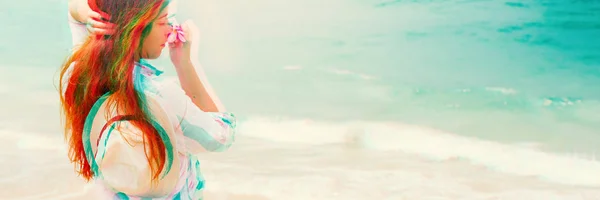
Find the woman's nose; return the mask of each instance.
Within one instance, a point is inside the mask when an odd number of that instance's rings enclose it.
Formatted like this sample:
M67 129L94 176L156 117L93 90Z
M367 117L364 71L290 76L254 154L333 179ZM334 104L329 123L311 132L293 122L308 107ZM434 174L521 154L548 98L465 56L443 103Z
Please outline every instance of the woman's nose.
M168 36L173 30L172 26L169 26L169 28L165 29L165 35L167 35Z

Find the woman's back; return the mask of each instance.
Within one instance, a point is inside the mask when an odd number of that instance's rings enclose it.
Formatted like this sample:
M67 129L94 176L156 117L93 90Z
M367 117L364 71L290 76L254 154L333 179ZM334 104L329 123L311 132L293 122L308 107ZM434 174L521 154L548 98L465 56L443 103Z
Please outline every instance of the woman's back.
M121 199L131 199L145 197L153 197L157 199L174 199L178 196L182 199L200 199L204 181L200 173L199 162L196 157L185 152L175 152L169 172L156 185L152 184L150 169L144 152L143 137L140 131L127 121L112 121L106 119L115 119L126 114L117 112L115 108L105 109L110 106L105 99L111 98L109 93L98 100L96 109L91 111L87 121L90 127L89 139L82 142L89 142L90 149L85 153L92 157L98 167L96 181L101 182L100 186L105 190L105 194L117 196ZM158 123L164 127L169 138L174 138L171 144L175 150L180 143L165 111L154 98L149 98L148 106L151 112L156 118Z

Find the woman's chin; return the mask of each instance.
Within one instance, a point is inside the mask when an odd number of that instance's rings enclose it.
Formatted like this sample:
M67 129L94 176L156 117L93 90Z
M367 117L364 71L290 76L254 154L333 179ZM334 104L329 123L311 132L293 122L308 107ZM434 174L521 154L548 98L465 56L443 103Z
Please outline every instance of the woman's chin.
M160 50L158 53L146 55L148 56L147 57L143 59L152 60L150 59L155 59L159 58L162 53Z

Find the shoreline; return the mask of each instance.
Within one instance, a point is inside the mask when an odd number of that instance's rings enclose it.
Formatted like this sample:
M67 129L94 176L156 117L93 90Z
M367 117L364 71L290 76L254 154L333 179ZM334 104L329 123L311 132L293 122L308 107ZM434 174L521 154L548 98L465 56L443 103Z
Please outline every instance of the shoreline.
M280 144L241 136L232 150L224 153L204 153L200 155L203 173L208 181L204 199L228 200L249 199L247 200L342 199L386 198L415 199L439 198L444 199L475 199L506 198L510 199L545 200L554 198L565 199L598 199L600 195L598 188L574 186L553 183L534 177L512 175L495 171L489 168L473 165L458 159L435 161L421 157L395 151L374 151L351 148L341 145L319 145L315 146ZM75 175L62 150L50 150L46 149L25 153L17 157L24 158L22 165L13 166L15 168L28 170L15 178L7 177L0 180L0 187L4 189L0 194L0 198L21 200L32 199L78 199L94 196L90 191L89 185ZM35 161L29 160L25 158L42 155L45 159ZM30 168L33 166L45 166L41 168ZM31 174L42 174L37 177ZM30 166L25 168L18 166Z

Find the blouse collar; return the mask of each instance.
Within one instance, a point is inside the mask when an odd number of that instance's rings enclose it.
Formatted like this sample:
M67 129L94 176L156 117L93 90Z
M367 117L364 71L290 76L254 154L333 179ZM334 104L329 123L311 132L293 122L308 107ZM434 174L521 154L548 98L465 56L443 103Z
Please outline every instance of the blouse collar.
M140 69L139 69L142 75L152 77L159 76L164 73L164 71L152 65L148 62L145 60L143 59L138 62L134 63L136 64L136 67L140 67Z

